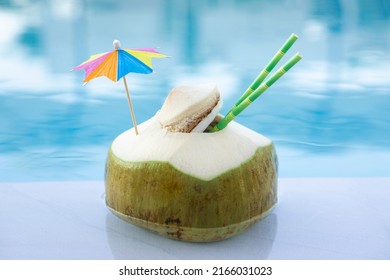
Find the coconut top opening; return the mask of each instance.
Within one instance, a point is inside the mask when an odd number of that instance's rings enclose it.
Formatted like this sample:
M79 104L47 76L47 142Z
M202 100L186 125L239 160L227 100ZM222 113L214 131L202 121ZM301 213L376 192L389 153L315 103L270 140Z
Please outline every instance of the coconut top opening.
M120 159L127 162L167 162L182 172L204 180L210 180L225 172L242 164L249 160L253 157L257 150L272 144L271 140L235 122L233 122L223 130L215 133L172 133L162 128L156 117L154 117L138 126L139 134L135 135L133 129L126 131L117 137L112 144L111 149L114 155Z

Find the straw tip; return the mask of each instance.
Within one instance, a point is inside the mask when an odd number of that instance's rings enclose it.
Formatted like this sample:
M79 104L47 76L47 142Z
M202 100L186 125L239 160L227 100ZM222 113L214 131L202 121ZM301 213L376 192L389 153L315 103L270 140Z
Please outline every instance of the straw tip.
M294 33L293 32L290 36L289 40L293 40L294 42L298 39L298 35Z

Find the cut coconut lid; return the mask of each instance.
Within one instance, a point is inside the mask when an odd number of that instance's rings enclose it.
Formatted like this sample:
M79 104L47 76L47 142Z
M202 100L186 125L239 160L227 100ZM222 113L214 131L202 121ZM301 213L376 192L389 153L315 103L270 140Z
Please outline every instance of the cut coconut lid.
M188 86L179 86L174 88L169 94L157 116L158 121L160 122L161 126L171 132L192 132L190 131L202 132L213 120L218 113L222 105L219 92L216 85L211 83L196 85ZM198 128L199 122L201 124Z

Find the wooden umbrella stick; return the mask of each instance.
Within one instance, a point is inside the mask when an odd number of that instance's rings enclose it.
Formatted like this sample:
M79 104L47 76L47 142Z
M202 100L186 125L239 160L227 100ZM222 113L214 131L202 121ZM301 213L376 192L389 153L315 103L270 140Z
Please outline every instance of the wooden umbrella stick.
M130 95L128 88L127 83L125 76L123 76L123 79L127 96L128 103L130 110L131 116L135 131L135 134L138 135L138 131L136 121L134 112L131 100Z

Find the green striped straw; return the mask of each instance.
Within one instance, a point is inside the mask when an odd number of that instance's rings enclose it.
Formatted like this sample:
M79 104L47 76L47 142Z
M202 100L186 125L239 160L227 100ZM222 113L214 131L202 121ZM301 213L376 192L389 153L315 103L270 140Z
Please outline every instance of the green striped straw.
M209 131L214 132L221 130L227 126L230 122L256 99L266 90L271 86L281 77L289 70L299 61L302 59L302 55L299 53L297 53L288 61L274 74L265 82L260 85L255 91L246 98L236 107L235 107L221 120Z
M287 51L288 51L298 38L298 36L294 33L290 35L290 36L287 40L268 63L266 66L256 78L243 94L240 98L235 104L231 110L232 110L236 107L243 101L252 93L256 90L263 81L273 69L276 65L282 58Z

